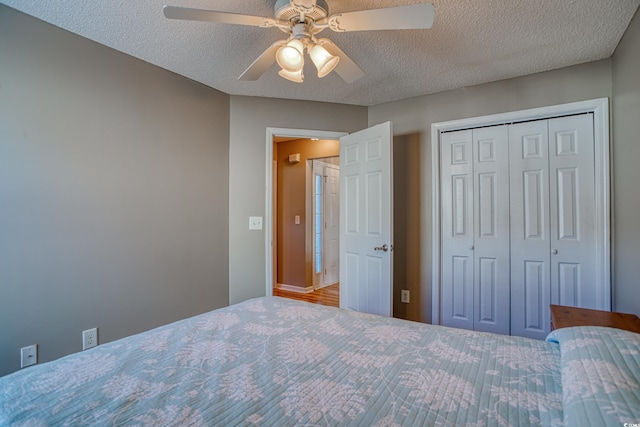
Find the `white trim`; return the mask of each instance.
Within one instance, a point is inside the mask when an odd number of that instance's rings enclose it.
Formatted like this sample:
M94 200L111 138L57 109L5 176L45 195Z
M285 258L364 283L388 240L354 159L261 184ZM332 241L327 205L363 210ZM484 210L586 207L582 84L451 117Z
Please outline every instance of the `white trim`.
M325 283L325 273L326 269L324 267L320 273L316 272L316 265L315 260L316 256L315 217L315 182L314 178L316 173L315 168L317 166L323 169L322 174L324 177L324 169L327 168L340 171L340 166L326 162L323 158L317 158L309 159L310 177L307 177L308 181L307 188L307 213L306 224L308 224L308 229L306 234L308 241L312 244L307 248L312 254L312 273L314 289L319 289L338 282L338 281L329 284ZM322 241L323 254L322 252L323 268L326 253L325 250L327 246L325 241L326 235L323 231L322 235L323 243ZM322 216L325 217L324 209L326 204L324 199L326 195L325 189L326 183L326 178L323 182L323 211ZM330 156L333 157L340 157L338 156Z
M266 295L273 295L273 269L273 190L272 186L273 180L273 151L274 137L290 137L304 139L309 139L314 138L336 140L349 133L343 132L298 129L266 127L266 168L265 191L265 219L264 223L265 237L266 281Z
M441 237L440 232L441 228L440 221L441 202L440 197L440 140L439 136L441 131L437 123L431 125L431 149L432 171L432 267L432 278L431 282L432 296L432 324L441 324L441 318L440 310L441 302L441 297L440 293L441 283L440 279L441 275L440 269L441 263Z
M313 286L305 287L301 287L293 285L284 284L276 283L276 288L281 290L299 293L303 293L306 294L311 293L315 290Z
M594 114L595 175L596 181L596 206L601 207L597 211L596 225L597 239L597 259L602 261L596 268L598 280L603 284L599 297L601 306L611 309L612 294L611 279L611 237L611 186L610 173L609 102L608 97L590 100L492 115L435 123L431 125L432 192L432 323L440 325L440 276L441 235L440 230L440 133L445 131L494 125L527 120L543 119L552 117L590 112Z
M310 243L309 252L312 254L311 259L313 283L314 288L319 288L324 282L324 269L321 265L321 271L317 273L316 255L317 257L316 246L316 239L315 230L317 225L315 216L317 207L315 201L315 192L316 190L315 181L318 171L317 169L321 170L320 176L324 177L324 168L326 163L312 159L310 159L311 179L309 179L309 185L307 189L308 206L310 207L307 211L307 224L309 225L308 236L308 240ZM324 184L323 182L322 195L324 198ZM322 245L323 250L325 246L323 240ZM324 230L321 236L324 239ZM324 220L324 212L322 212L322 217ZM324 254L321 255L324 262ZM324 208L324 199L322 205Z

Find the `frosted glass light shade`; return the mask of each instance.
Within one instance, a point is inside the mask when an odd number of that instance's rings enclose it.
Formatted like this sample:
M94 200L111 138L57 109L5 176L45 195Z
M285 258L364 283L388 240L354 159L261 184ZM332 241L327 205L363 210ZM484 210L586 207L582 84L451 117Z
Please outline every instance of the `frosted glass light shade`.
M302 73L302 69L298 70L299 71L291 72L284 69L283 69L278 72L280 76L286 79L291 81L300 83L303 82L304 77Z
M283 70L290 72L296 72L302 70L304 63L303 53L304 51L304 47L301 41L296 39L293 39L277 50L276 57L277 62Z
M318 71L318 77L322 78L331 72L336 67L338 63L340 58L336 56L330 54L325 48L318 44L317 44L310 50L309 54Z

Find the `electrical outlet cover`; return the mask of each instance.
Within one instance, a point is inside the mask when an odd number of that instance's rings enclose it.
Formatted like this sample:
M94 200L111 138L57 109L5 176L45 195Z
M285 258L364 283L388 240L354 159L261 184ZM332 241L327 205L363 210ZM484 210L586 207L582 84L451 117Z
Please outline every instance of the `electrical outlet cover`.
M37 363L37 345L33 345L21 348L21 368L33 365Z
M97 328L91 328L93 329L86 330L82 332L82 345L83 343L82 349L85 350L98 346L98 333Z
M408 290L402 290L401 293L401 302L404 303L410 303L410 291Z

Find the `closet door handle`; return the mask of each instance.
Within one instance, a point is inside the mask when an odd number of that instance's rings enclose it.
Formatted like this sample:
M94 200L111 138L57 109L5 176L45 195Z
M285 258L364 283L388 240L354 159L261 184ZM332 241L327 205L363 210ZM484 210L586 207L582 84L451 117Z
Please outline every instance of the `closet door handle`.
M388 250L389 249L387 244L384 244L380 247L374 247L374 249L376 252L379 251L387 252Z
M552 249L551 253L555 255L556 254L558 254L558 250L556 249Z
M474 245L469 245L468 248L470 250L474 250Z

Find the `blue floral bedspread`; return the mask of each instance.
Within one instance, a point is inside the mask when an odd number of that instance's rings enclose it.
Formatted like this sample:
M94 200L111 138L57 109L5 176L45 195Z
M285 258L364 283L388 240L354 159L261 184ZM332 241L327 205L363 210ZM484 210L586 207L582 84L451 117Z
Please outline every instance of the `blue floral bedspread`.
M248 425L271 426L347 425L378 426L466 425L471 426L564 425L563 405L573 408L585 392L579 379L565 381L565 376L580 378L581 369L588 375L594 368L601 372L607 362L589 362L581 367L561 360L562 333L556 343L454 329L376 316L267 296L230 306L110 343L51 362L24 369L0 379L0 426L68 426L93 425L162 426L215 426ZM629 379L629 373L616 370L618 359L605 366L613 376L606 381L607 387L586 390L596 399L607 396L612 388L638 397L638 384ZM630 344L620 357L634 362L637 371L638 343L624 338ZM576 352L587 348L571 337ZM624 420L632 420L638 413L624 413ZM584 422L580 415L575 425ZM583 355L573 353L578 361Z
M615 426L640 425L640 334L617 329L600 327L572 327L555 330L547 337L547 341L559 343L561 354L561 366L564 418L567 426Z

